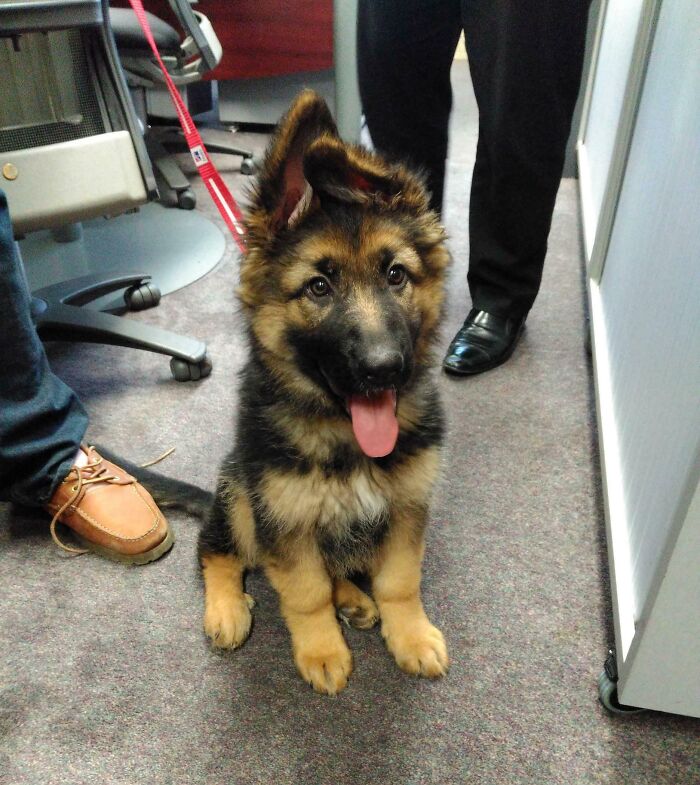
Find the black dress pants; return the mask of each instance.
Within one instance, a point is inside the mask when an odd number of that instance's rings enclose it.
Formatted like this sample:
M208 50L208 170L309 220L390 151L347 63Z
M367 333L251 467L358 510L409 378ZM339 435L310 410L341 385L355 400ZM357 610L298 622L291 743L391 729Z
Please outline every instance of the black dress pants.
M442 210L448 125L452 101L450 70L460 31L464 29L473 85L479 110L479 138L472 181L469 222L470 250L468 281L474 307L497 315L516 318L527 315L539 290L554 204L561 177L573 111L579 90L585 41L589 0L358 0L358 72L363 109L375 147L387 156L405 160L425 171L434 209Z

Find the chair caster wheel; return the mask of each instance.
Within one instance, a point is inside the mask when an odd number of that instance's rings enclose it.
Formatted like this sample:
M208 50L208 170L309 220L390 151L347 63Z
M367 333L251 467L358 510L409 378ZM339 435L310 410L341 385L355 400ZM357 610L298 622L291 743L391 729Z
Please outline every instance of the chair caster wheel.
M195 208L196 204L196 197L194 193L191 189L187 188L177 193L177 201L179 209L191 210Z
M172 358L170 362L171 373L174 379L181 382L194 381L207 377L211 373L212 367L212 362L206 357L198 363L189 363L178 358Z
M646 711L642 708L627 706L619 703L617 689L617 668L614 654L611 650L605 663L604 669L600 674L598 678L598 684L599 698L601 703L609 712L620 715L628 715L635 714Z
M127 289L124 294L125 304L130 311L141 311L155 306L159 304L161 297L161 293L158 287L151 283L146 282L140 285L135 285Z
M256 163L253 157L244 158L241 164L240 168L240 172L245 175L251 175L255 174L257 167Z
M588 357L592 357L593 350L592 347L592 342L591 327L590 320L586 318L585 322L584 333L584 345L585 351Z

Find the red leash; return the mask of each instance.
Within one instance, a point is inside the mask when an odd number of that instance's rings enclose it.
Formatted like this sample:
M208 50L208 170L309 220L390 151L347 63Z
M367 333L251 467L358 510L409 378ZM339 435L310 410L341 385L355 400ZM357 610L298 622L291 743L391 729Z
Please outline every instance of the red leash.
M187 109L161 58L154 40L141 0L129 0L146 38L161 69L178 115L179 121L192 157L205 184L224 221L225 221L242 253L246 253L245 234L242 212L211 160L205 146Z

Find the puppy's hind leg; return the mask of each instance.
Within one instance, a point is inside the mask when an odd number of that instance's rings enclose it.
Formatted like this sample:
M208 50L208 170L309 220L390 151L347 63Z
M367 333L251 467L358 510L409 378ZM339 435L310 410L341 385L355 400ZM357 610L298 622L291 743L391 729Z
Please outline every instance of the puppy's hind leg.
M341 578L333 581L333 602L340 618L350 625L358 629L371 629L379 619L379 612L375 603L371 598L350 580Z
M240 516L251 515L249 507L244 497L238 497L232 503L217 495L209 517L200 535L199 544L199 556L205 587L205 601L204 628L213 645L220 648L237 648L244 643L250 632L252 621L251 610L254 604L252 597L244 592L243 579L246 563L238 551L235 531L242 522L244 528L247 522L237 520Z

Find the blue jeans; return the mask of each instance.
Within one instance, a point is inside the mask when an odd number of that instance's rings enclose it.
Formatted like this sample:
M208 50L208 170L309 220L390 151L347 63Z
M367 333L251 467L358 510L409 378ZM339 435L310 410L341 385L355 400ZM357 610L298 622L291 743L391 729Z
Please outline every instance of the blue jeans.
M83 439L88 423L87 414L74 392L51 372L46 355L31 318L30 307L31 300L12 230L6 196L0 189L0 500L35 506L46 503L70 470L76 453Z

